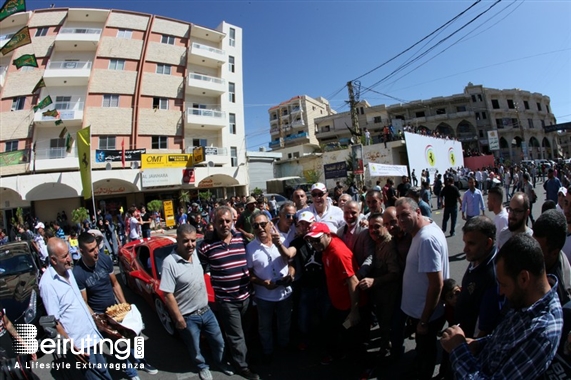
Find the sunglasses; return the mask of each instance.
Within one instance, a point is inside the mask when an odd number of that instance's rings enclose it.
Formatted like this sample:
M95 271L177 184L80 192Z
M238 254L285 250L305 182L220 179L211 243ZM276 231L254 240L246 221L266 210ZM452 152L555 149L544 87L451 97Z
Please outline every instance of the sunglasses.
M307 238L306 240L311 244L316 244L321 242L321 237L317 238Z
M317 193L311 193L312 197L323 197L325 193L324 192L321 192Z
M287 214L285 215L287 219L293 219L295 218L295 214Z
M265 229L269 222L262 222L258 223L253 223L252 225L254 229L258 229L259 227L263 227L261 228Z

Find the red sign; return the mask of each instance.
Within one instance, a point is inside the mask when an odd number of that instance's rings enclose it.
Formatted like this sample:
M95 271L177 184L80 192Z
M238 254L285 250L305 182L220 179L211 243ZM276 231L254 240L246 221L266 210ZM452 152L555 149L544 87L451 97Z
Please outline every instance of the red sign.
M182 182L185 183L194 183L195 181L195 173L193 168L189 169L183 169L183 172L182 170L183 177Z

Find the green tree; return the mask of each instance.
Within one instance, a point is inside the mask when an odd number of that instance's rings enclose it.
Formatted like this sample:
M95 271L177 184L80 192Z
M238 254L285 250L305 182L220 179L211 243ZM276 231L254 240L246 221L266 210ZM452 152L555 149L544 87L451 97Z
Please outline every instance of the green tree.
M73 223L78 223L83 224L83 220L84 221L89 218L89 213L87 209L83 207L80 207L72 211L72 215L71 219Z
M257 187L252 190L252 194L256 199L261 196L263 195L263 191Z
M314 169L310 169L312 170L308 170L304 171L303 176L307 182L312 184L320 181L321 173L321 171Z
M190 201L190 191L186 191L181 189L179 195L178 199L179 203L179 207L183 207L185 213L187 210L186 206Z
M212 193L210 190L206 190L208 191L200 192L198 194L200 199L204 201L210 201L210 200L212 197Z
M152 212L159 211L163 208L162 207L163 204L161 200L154 200L147 203L147 210Z

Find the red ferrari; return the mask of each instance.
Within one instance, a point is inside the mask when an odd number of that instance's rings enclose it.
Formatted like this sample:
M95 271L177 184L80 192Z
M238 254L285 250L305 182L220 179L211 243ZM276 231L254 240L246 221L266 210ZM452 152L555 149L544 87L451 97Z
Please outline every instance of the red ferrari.
M159 288L163 260L176 248L176 240L172 237L166 236L164 237L152 237L131 242L123 246L120 250L118 255L120 272L120 276L124 284L132 290L142 296L155 310L159 318L162 325L170 335L174 335L176 330L175 326L166 306L164 294ZM214 302L214 292L211 286L209 274L204 274L207 291L210 305Z

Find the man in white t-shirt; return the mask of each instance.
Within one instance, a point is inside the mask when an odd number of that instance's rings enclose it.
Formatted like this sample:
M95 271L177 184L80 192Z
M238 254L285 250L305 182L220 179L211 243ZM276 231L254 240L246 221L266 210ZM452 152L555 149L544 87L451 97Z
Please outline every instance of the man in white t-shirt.
M138 240L140 238L139 233L139 224L141 224L137 218L133 215L132 214L129 218L129 235L130 241Z
M449 277L448 247L445 236L439 226L431 220L422 216L419 206L413 199L404 197L397 200L396 205L398 223L402 229L413 236L411 245L407 256L403 279L403 289L401 307L402 311L411 318L416 328L415 336L418 365L416 374L419 379L431 379L435 367L438 349L437 344L437 335L445 323L443 304L439 301L444 280Z
M497 242L499 238L500 232L508 226L508 214L507 210L503 207L503 188L499 187L494 187L489 190L488 196L487 200L488 210L493 212L495 216L493 220L496 227L496 237L495 241Z
M311 188L311 194L313 202L309 207L309 211L313 213L317 222L321 222L327 224L329 227L331 232L336 233L338 229L345 224L343 212L340 208L331 204L327 201L328 197L328 192L326 186L322 183L315 183Z

